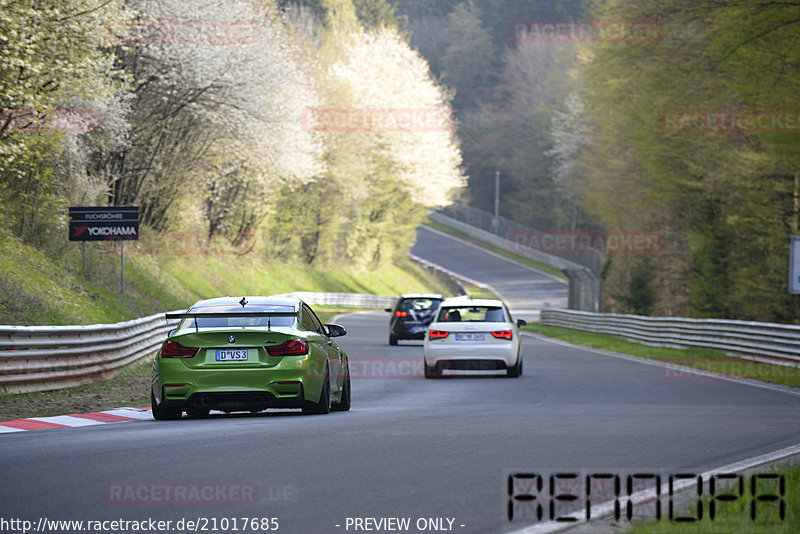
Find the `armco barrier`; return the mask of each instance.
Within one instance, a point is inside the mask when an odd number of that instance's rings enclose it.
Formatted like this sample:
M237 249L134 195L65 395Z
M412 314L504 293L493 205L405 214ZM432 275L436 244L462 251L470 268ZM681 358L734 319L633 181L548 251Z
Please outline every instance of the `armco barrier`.
M166 321L164 313L115 324L100 324L81 326L0 326L0 390L7 392L45 391L89 382L111 376L114 372L154 352L177 321Z
M328 293L306 292L293 292L274 296L280 296L298 298L310 305L350 306L368 308L386 308L394 305L399 297L391 296L353 293Z
M468 292L461 283L461 281L471 283L479 287L488 287L484 284L464 277L432 262L426 260L409 252L408 255L409 259L425 270L434 277L450 291L459 295L468 295Z
M712 319L700 319L669 317L653 317L619 314L604 314L554 308L544 308L541 313L541 324L592 332L610 334L645 344L681 348L695 347L712 349L749 359L796 367L800 365L800 326L770 323Z
M143 358L151 356L158 348L170 330L177 324L176 320L166 321L164 312L150 316L114 324L100 324L81 326L0 326L0 391L10 393L52 390L87 383L112 376L115 372ZM397 297L364 294L296 292L284 295L300 298L312 305L356 306L368 308L383 308L395 305Z

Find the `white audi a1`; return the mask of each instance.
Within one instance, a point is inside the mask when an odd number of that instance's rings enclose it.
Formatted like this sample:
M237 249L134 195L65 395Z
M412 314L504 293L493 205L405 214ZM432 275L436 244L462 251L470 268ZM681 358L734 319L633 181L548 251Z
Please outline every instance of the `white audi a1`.
M520 319L515 323L504 303L500 300L488 299L474 299L464 296L444 299L434 320L427 329L424 341L425 378L436 378L442 376L442 370L506 370L508 377L519 377L522 373L522 347L519 328L527 323Z

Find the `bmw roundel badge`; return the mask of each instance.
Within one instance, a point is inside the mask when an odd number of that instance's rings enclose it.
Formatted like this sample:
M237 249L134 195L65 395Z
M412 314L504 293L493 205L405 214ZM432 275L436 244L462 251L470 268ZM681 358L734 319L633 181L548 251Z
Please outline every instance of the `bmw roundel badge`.
M236 340L234 336L232 335L231 334L228 338L228 342L230 343L234 343Z

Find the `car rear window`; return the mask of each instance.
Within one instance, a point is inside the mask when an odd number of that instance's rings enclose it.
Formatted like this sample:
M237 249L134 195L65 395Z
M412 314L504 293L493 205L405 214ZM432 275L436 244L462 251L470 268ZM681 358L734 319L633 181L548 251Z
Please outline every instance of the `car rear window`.
M404 299L399 303L398 310L400 311L423 310L429 310L438 307L441 301L437 299L425 298L407 298L409 299Z
M505 322L506 318L501 307L482 306L458 306L456 307L444 307L440 310L437 321L440 322Z
M180 328L229 328L293 326L296 317L284 317L280 316L266 317L244 317L198 317L196 326L194 318L185 319ZM229 313L260 312L295 313L294 306L250 306L245 310L240 306L225 306L207 306L191 309L189 313Z

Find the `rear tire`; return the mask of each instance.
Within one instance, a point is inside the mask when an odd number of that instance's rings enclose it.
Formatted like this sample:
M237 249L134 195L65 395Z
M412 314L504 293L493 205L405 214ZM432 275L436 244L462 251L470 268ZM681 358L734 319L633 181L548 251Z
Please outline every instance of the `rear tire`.
M424 374L426 379L439 378L440 374L438 366L430 367L425 363L423 361L424 369Z
M204 418L209 417L210 409L206 408L205 409L201 408L200 409L196 408L187 408L186 411L187 415L192 418Z
M328 369L326 366L326 369L323 381L323 387L320 394L320 398L318 402L312 402L303 408L303 413L308 414L328 414L331 410L331 401L330 386Z
M389 339L389 344L392 346L396 346L398 343L398 339L394 334L390 334Z
M331 411L349 411L351 406L351 390L349 366L346 371L345 379L342 388L340 399L340 401L331 405Z
M168 405L164 400L159 406L156 402L152 390L151 391L151 406L152 414L155 420L177 420L181 418L182 414L182 409Z
M522 359L520 354L516 363L512 366L507 368L507 376L511 378L515 378L519 377L522 373Z

